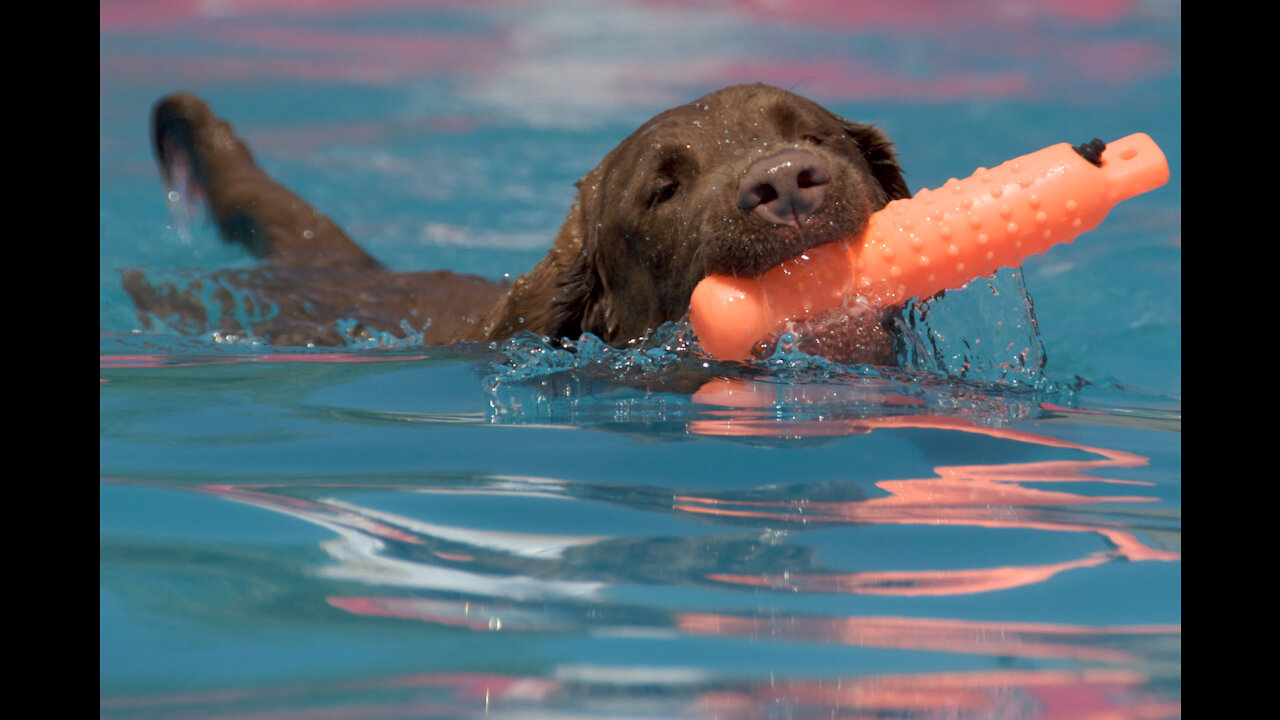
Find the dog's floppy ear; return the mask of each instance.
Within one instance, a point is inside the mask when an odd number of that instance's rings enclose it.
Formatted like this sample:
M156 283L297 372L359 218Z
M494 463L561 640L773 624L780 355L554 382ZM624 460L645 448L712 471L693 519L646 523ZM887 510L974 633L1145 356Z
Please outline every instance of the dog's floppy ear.
M598 262L599 243L598 238L599 223L593 199L594 193L589 184L590 175L579 182L579 197L560 232L552 252L561 253L569 263L559 273L546 330L542 332L554 339L566 338L577 339L586 331L607 339L610 308Z
M598 168L578 182L579 194L550 250L534 269L518 279L484 324L483 338L492 340L505 338L521 330L528 330L555 340L565 337L576 339L584 332L592 332L604 338L609 313L604 284L598 269L596 233L598 211L593 200L599 172Z
M905 198L911 196L892 145L887 136L874 126L846 121L842 122L847 133L857 141L862 150L863 156L869 165L873 176L884 190L888 200Z

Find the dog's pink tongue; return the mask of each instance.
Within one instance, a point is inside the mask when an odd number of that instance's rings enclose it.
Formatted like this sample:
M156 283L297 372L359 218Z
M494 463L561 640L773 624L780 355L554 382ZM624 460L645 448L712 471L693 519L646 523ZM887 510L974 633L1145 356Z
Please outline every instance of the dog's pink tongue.
M951 179L940 190L922 190L912 198L894 201L871 217L864 238L818 247L755 278L708 276L694 290L689 314L701 347L712 355L730 360L747 359L759 341L772 335L783 322L806 319L840 306L853 296L875 308L891 307L914 297L928 297L1011 265L1098 226L1115 203L1166 183L1170 174L1163 154L1150 137L1140 133L1117 140L1104 148L1096 166L1065 142L1012 160L990 170L981 168L966 180Z

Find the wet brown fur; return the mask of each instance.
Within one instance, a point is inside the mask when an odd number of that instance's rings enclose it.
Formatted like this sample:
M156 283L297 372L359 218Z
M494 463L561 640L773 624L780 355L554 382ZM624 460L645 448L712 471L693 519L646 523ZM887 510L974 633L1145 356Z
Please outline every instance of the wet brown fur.
M425 344L502 339L524 329L555 339L590 332L617 347L644 336L664 322L684 317L693 287L708 273L756 274L811 247L860 234L870 214L908 192L890 143L877 128L844 120L805 98L765 85L732 86L659 114L623 141L577 183L578 197L545 259L511 284L447 272L396 273L385 269L330 220L260 170L244 142L196 96L179 93L160 100L153 113L153 140L163 180L201 194L224 239L241 244L263 262L254 270L224 271L184 287L152 283L139 270L125 272L124 284L144 318L162 318L196 332L215 330L251 333L278 345L339 344L345 340L334 321L350 317L366 328L402 335L402 327L422 328ZM831 172L821 205L797 227L772 223L739 206L737 185L750 164L791 149L817 157ZM845 362L892 363L892 337L879 318L828 317L810 324L817 330L802 348ZM263 318L246 328L233 315L248 305Z

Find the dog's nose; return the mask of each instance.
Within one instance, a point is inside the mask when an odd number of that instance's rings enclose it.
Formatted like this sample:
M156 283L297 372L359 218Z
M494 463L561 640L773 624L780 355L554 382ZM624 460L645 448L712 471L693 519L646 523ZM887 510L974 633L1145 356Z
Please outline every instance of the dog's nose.
M799 150L789 150L758 161L748 168L739 183L738 204L743 210L755 213L770 223L799 227L821 206L831 175L825 163L815 155Z

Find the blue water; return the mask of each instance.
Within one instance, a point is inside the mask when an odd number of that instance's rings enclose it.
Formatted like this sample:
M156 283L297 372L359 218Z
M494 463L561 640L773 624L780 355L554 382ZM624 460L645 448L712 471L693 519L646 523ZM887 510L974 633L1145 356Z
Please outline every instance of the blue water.
M1181 390L1180 5L1168 2L897 4L871 9L844 3L350 3L272 3L270 11L229 5L216 15L138 0L100 4L100 716L116 718L287 717L1176 717L1181 715ZM543 255L573 198L573 182L646 117L723 85L759 79L793 89L850 118L877 123L894 138L913 190L1055 143L1147 132L1166 150L1173 176L1166 187L1119 205L1099 230L916 311L923 348L900 373L838 367L790 354L745 371L711 368L698 396L662 382L698 369L679 327L639 351L612 351L586 339L570 354L526 337L494 346L431 348L387 340L322 353L142 329L118 283L120 270L139 266L158 276L191 276L252 262L199 222L184 228L170 217L147 144L147 111L157 97L180 88L200 93L247 138L259 161L397 270L446 268L496 277L526 271Z

